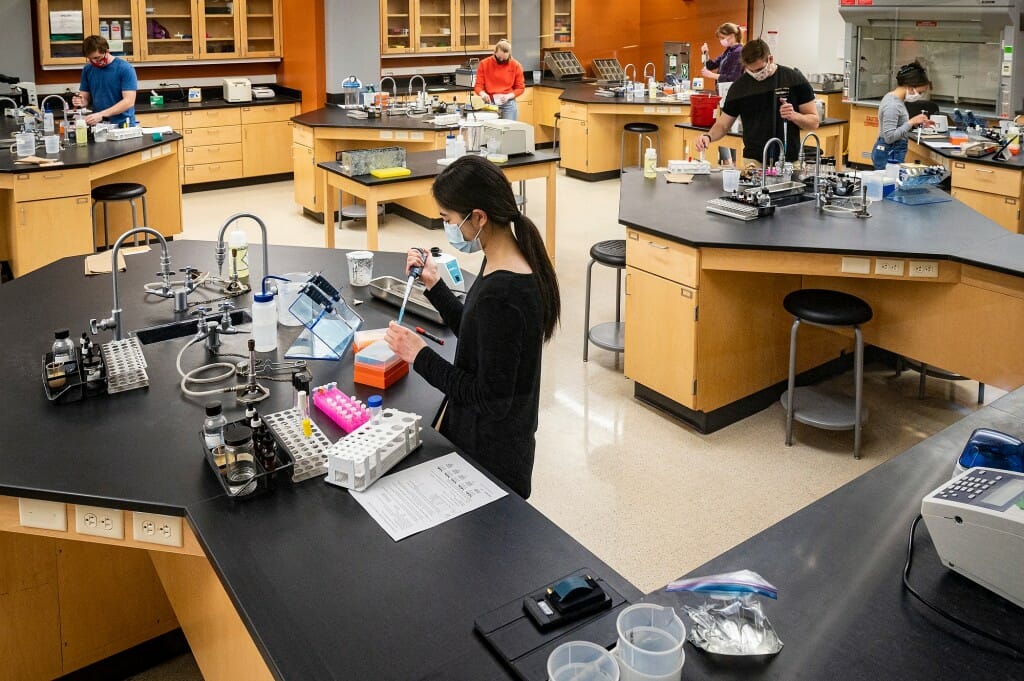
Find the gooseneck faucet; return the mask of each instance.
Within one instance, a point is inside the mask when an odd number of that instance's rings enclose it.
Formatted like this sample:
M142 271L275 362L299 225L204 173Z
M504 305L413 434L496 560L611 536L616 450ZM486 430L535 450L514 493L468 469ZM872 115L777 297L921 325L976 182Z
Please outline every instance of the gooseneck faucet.
M804 147L808 139L813 137L816 143L814 182L814 193L817 207L819 210L823 207L824 202L820 186L820 176L821 154L822 150L821 141L817 134L812 131L804 135L800 142L799 159L802 167L804 156Z
M391 97L389 101L389 109L395 106L395 102L397 101L397 84L395 79L391 76L385 76L380 79L378 86L378 90L382 92L384 91L383 85L385 81L390 80L392 85L391 92Z
M636 75L636 67L633 63L628 63L623 70L627 82L635 81ZM630 70L632 71L632 77L629 76Z
M14 106L10 107L15 112L19 110L20 106L18 102L12 98L8 96L0 96L0 101L7 101L9 102ZM2 108L0 108L0 112L2 112Z
M653 62L649 62L645 64L643 74L645 81L648 79L648 67L650 67L650 76L656 80L656 67Z
M423 76L419 74L416 74L410 78L408 89L408 95L411 96L413 91L413 82L418 78L421 84L420 92L421 96L425 96L426 92L426 85L425 80Z
M40 108L45 112L46 110L47 102L52 99L58 100L61 104L65 120L66 120L69 109L67 101L60 95L56 94L49 94L40 102Z
M119 301L118 274L117 258L123 242L129 237L139 234L146 234L157 238L161 247L161 270L159 274L163 280L165 288L169 289L172 272L170 265L171 261L166 240L158 231L148 227L136 227L122 234L117 240L111 250L112 260L113 307L111 317L102 320L90 319L90 330L94 335L105 329L114 329L115 340L123 340L122 311Z
M766 176L768 152L773 143L777 143L783 159L784 161L785 153L785 148L782 140L777 137L773 137L766 142L763 149L762 162L761 185L763 187L767 186Z
M251 213L247 213L243 212L232 215L222 224L218 233L215 250L215 256L218 269L218 275L222 274L223 266L226 254L226 248L224 240L224 236L228 227L236 221L245 218L252 218L259 226L262 233L263 274L264 278L269 272L268 257L268 242L267 229L265 223L257 216Z

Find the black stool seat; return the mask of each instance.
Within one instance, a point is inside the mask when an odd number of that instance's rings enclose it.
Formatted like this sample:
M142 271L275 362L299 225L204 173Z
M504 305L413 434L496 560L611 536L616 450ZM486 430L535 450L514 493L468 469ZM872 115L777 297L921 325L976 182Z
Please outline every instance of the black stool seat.
M785 309L795 317L817 324L837 326L850 326L863 324L871 320L873 312L869 304L857 297L843 292L821 289L803 289L792 292L785 297L783 303Z
M95 201L125 201L143 196L147 191L145 185L134 183L111 183L93 188L91 192L91 198Z
M627 131L637 133L650 133L657 132L660 128L655 124L643 122L632 122L624 125L624 130Z
M615 267L625 267L626 261L626 244L625 240L605 240L594 244L590 250L590 254L591 258L605 265Z

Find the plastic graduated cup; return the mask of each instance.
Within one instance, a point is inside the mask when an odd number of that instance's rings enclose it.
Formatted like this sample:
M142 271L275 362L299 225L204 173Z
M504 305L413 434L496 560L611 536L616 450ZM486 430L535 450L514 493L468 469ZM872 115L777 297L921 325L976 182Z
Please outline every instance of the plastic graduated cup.
M48 135L43 138L44 140L45 150L47 154L56 154L60 152L60 137L57 135Z
M281 275L290 281L285 282L278 282L278 293L277 297L278 311L278 323L285 326L301 326L302 322L290 312L291 305L296 301L303 285L313 276L307 272L296 272Z
M722 187L724 192L729 193L737 191L739 187L740 171L734 168L724 168L721 173L722 177Z
M20 132L15 134L15 139L16 153L18 157L26 157L35 154L35 134L31 132Z
M549 656L547 662L547 672L549 681L620 681L620 670L613 656L599 645L585 641L572 641L558 646Z
M373 252L363 250L361 251L353 251L346 254L348 264L349 276L349 283L353 286L368 286L372 280L373 262Z
M884 196L883 191L884 171L877 171L873 172L866 172L862 174L862 180L866 188L866 194L868 200L875 201L881 201Z
M685 639L685 625L672 608L645 603L640 603L627 608L620 613L617 620L618 643L615 650L619 660L622 681L679 681L685 656L683 646Z

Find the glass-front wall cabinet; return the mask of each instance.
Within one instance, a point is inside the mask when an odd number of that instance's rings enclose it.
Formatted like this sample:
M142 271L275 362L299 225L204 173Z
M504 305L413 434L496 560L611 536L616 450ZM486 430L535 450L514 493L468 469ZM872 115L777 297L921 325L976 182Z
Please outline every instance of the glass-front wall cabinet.
M200 38L200 55L205 58L223 58L240 56L240 45L237 39L239 32L238 18L235 9L236 3L231 0L200 0L201 8L201 18L199 34Z
M417 52L448 52L453 46L453 26L456 14L455 9L456 0L419 0L418 19L418 41Z
M144 0L142 4L146 19L146 30L144 44L144 54L147 59L163 61L184 60L193 60L200 56L199 42L195 37L200 24L196 15L196 4L190 0Z
M486 34L483 48L491 47L502 39L510 39L511 31L511 23L510 0L486 0L488 9Z
M382 33L381 48L383 54L398 54L413 52L414 7L413 0L381 0L381 13Z
M251 57L265 57L276 56L280 54L279 8L280 0L246 0L242 26L242 36L244 56Z
M460 0L459 5L459 12L457 20L458 46L470 50L483 50L486 44L486 18L484 9L488 0Z

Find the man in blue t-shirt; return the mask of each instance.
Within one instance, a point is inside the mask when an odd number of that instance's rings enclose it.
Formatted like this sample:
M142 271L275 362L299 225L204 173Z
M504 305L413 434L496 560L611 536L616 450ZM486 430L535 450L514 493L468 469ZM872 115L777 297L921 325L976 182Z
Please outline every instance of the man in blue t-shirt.
M85 117L86 124L92 126L105 120L118 125L127 120L131 126L134 122L134 109L138 84L136 73L133 67L123 59L119 59L110 54L108 41L100 36L92 35L83 40L83 54L88 61L87 65L83 68L79 93L73 97L72 102L74 107L89 107L94 112Z

